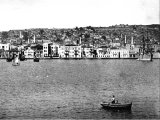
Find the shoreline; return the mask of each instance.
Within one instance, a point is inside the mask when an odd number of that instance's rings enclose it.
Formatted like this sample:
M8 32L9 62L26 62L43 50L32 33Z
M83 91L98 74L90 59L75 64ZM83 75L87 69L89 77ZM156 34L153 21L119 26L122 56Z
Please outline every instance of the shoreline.
M56 59L69 60L82 60L86 59L87 61L87 59L92 60L96 59L99 60L114 59L139 59L137 58L38 58L41 60L51 60ZM35 58L33 58L26 58L26 60L31 60ZM0 60L7 59L5 58L0 58ZM154 59L160 59L160 58L151 58Z

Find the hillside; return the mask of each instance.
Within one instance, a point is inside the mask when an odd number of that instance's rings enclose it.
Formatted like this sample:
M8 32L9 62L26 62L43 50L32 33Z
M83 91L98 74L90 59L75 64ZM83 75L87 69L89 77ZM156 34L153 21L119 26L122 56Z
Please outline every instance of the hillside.
M2 43L10 42L13 41L17 43L20 43L22 40L24 43L27 42L29 38L29 40L33 40L35 35L36 40L50 40L50 41L62 44L65 44L67 40L67 42L75 43L81 38L83 44L107 44L112 41L113 42L118 42L123 43L126 35L127 43L130 43L131 41L131 37L133 37L135 44L140 44L140 43L142 39L143 35L147 38L151 39L153 42L154 43L160 43L160 25L158 24L152 25L118 25L106 27L94 27L90 26L86 27L78 27L71 29L58 29L38 28L32 29L18 30L14 30L4 31L0 32L0 39Z

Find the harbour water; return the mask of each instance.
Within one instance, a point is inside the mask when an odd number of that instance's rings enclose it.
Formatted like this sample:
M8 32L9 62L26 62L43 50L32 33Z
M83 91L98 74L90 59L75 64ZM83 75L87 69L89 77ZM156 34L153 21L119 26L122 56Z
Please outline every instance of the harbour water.
M123 118L130 119L155 119L160 118L160 93L159 89L160 87L159 83L160 75L160 59L154 59L153 62L147 62L127 59L127 60L120 59L100 60L62 60L58 59L56 60L40 60L40 62L33 62L33 60L29 60L20 62L20 66L12 66L12 63L8 62L4 60L0 60L0 118L8 119L12 118L20 119L31 118L52 119L116 119L114 118L123 119ZM111 98L113 94L118 98L119 102L132 102L132 107L131 111L114 111L106 110L102 109L100 103L103 101L109 101Z

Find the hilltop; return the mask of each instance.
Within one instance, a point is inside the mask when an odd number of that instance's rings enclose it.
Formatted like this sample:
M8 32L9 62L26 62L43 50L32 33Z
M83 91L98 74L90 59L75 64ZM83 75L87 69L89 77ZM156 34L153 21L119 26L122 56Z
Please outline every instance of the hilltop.
M51 42L55 42L61 44L65 44L66 42L75 43L81 38L82 44L88 44L101 45L108 44L111 42L116 42L123 43L126 35L127 43L131 43L131 37L133 37L135 45L136 44L140 44L141 41L143 36L153 41L153 43L160 44L160 35L159 37L160 31L160 26L159 24L147 25L127 25L119 24L121 25L117 25L106 27L94 27L90 26L84 27L77 27L72 29L68 28L59 29L53 28L54 29L42 28L38 28L19 30L14 30L4 31L0 32L0 39L2 43L6 43L9 42L15 44L25 43L29 40L33 40L35 36L36 41L44 40L50 40Z

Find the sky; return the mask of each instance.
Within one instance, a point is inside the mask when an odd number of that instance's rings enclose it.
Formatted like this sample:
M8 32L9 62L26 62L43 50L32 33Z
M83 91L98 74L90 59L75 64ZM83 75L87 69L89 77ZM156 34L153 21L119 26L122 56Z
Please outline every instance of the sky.
M15 29L19 29L42 28L70 28L90 26L99 27L105 27L118 24L124 24L135 25L144 24L142 25L151 24L159 24L159 16L160 18L159 9L159 0L0 0L0 31L6 31Z

